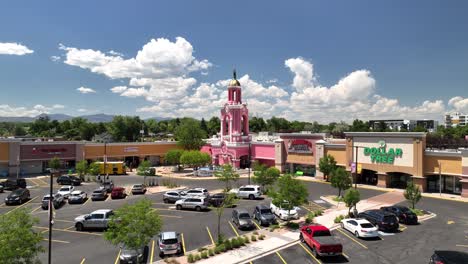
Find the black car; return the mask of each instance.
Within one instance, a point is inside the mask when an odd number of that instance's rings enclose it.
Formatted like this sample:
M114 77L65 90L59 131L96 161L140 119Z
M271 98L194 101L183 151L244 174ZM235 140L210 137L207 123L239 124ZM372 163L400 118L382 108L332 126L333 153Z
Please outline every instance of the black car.
M257 205L254 210L253 215L254 219L256 219L260 224L261 225L267 225L274 224L277 222L275 216L272 212L270 208L264 205Z
M395 214L391 213L381 210L368 210L358 214L358 218L363 218L367 220L371 223L379 228L379 230L393 232L398 230L399 226L398 220Z
M28 189L21 188L13 191L5 198L5 204L9 205L12 204L21 204L30 199L30 193Z
M106 181L101 184L101 188L103 188L107 193L111 193L113 188L114 188L114 185L112 181Z
M468 263L468 253L455 251L434 251L434 253L431 257L429 263L430 264L455 264Z
M387 212L395 214L397 216L400 223L409 224L417 224L418 222L418 218L416 214L411 211L408 207L402 206L389 206L387 207L381 207L380 209Z
M1 182L0 185L2 185L4 190L15 190L19 188L26 188L27 184L25 179L8 179L8 180Z
M255 227L250 215L246 209L234 209L232 213L232 222L240 229L252 229Z
M77 186L81 185L81 179L77 177L69 175L62 175L57 178L57 183L61 185L72 185Z
M91 200L94 201L99 200L103 200L107 199L108 196L106 190L102 189L104 188L101 188L94 190L91 196Z

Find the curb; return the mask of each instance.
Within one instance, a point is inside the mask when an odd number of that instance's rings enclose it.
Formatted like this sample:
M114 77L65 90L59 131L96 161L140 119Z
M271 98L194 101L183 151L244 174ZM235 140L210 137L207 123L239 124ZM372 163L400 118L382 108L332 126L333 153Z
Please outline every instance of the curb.
M299 239L295 240L283 245L264 252L254 257L249 258L236 262L232 263L235 264L239 264L248 263L260 258L261 258L272 253L276 252L285 248L287 248L298 243L300 243Z

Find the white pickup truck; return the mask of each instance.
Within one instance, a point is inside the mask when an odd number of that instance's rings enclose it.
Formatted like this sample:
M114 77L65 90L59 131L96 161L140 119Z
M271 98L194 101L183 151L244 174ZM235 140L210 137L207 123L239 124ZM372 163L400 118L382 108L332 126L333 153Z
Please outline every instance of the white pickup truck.
M114 213L111 209L101 209L93 212L89 214L79 216L75 218L75 227L77 231L81 231L85 229L107 229L110 218Z
M276 215L282 220L288 220L295 219L299 219L299 215L297 211L299 209L298 207L294 207L289 210L289 211L286 209L281 207L281 206L277 206L272 203L271 202L270 207L271 211ZM282 206L284 207L286 207L287 206Z

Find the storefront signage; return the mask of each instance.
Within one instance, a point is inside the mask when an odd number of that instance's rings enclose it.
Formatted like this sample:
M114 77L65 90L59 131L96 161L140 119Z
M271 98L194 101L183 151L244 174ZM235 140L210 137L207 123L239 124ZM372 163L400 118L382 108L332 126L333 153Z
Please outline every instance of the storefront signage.
M138 147L125 147L124 150L125 153L130 152L138 152Z
M288 147L288 152L303 153L312 153L312 143L309 141L301 139L297 139L289 142Z
M401 148L391 148L387 149L385 141L379 141L379 147L365 147L364 150L364 155L369 156L372 162L375 163L393 164L396 157L402 157L403 152Z

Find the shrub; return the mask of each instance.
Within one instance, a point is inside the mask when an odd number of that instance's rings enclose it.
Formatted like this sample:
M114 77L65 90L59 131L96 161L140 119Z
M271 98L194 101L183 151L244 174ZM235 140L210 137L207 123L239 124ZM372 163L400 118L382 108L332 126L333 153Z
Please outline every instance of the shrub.
M190 264L191 263L195 262L195 259L193 254L189 254L187 258L187 260Z
M224 243L224 245L226 249L227 250L231 250L232 248L232 244L230 240L226 240Z
M260 240L264 240L265 236L266 235L261 234L259 237Z
M194 257L194 261L198 261L202 259L201 258L200 254L195 254Z
M257 241L257 238L254 234L253 236L252 234L251 239L253 242Z
M323 214L323 210L318 210L314 211L315 216L321 216Z
M239 243L238 239L236 238L232 238L231 240L231 244L233 249L236 248L238 248L240 246Z
M424 212L422 210L418 209L411 209L410 207L410 210L418 216L420 216L424 215Z
M258 235L258 232L256 231L253 232L254 235Z
M291 229L297 229L299 228L299 224L294 222L288 222L286 226Z
M206 259L208 258L208 252L207 251L203 251L202 253L201 251L201 258Z
M246 244L245 239L244 237L238 237L239 244L240 246L244 246Z
M220 246L216 246L214 249L214 252L215 254L219 254L221 251L219 247Z
M339 196L334 196L333 199L333 201L338 202L342 202L343 201L343 197Z
M197 249L198 252L202 252L208 249L204 248L206 247L202 247Z
M221 251L222 252L226 252L227 250L226 246L224 244L219 246Z
M214 250L215 249L209 249L208 252L209 256L214 256L215 255Z
M250 240L248 236L244 236L244 240L245 244L251 243L250 242Z
M346 217L344 215L340 215L338 216L334 219L334 223L339 223Z
M279 228L279 224L273 224L275 225L271 225L270 228L270 232L273 232L274 230Z
M217 247L218 246L224 243L225 239L225 237L222 233L218 238L217 242L216 243Z

